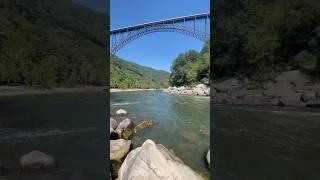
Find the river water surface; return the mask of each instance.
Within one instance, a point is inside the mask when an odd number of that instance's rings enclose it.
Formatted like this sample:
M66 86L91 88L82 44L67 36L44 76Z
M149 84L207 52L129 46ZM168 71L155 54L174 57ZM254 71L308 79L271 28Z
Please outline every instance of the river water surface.
M106 163L107 159L106 152L106 124L107 104L108 100L105 93L77 93L71 94L66 94L23 95L0 98L0 164L3 164L11 169L8 175L3 178L13 180L78 180L105 179ZM21 173L19 166L19 160L22 155L28 153L33 150L38 150L53 156L57 162L58 168L52 172L40 174Z
M127 110L129 118L136 123L149 119L155 120L156 124L138 133L133 139L133 148L140 146L147 139L151 139L157 143L162 144L169 149L174 151L175 154L194 170L203 175L209 177L209 170L205 162L205 156L210 147L210 102L208 97L198 97L173 95L159 91L140 91L138 92L121 92L111 93L111 113L112 113L121 108Z
M213 111L212 132L214 141L213 146L215 153L215 173L214 171L215 180L320 180L320 110L318 109L279 107L233 106L235 105L213 105Z

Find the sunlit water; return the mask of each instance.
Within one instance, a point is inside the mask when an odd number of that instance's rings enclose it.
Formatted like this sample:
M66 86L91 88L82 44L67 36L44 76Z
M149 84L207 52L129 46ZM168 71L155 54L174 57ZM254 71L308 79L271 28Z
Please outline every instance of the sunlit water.
M156 124L138 133L133 139L133 148L140 146L147 139L151 139L157 143L162 144L169 149L173 150L175 154L194 170L208 177L209 175L209 170L205 162L205 156L210 147L210 102L208 97L198 97L173 95L159 91L145 91L141 92L123 92L111 93L111 113L112 113L121 108L127 110L129 114L128 115L136 124L144 120L151 119L156 121Z
M25 95L0 98L0 164L4 164L11 169L8 175L2 178L17 180L24 179L29 180L76 180L105 179L106 163L107 159L106 148L106 122L107 104L108 100L105 93L79 93L69 94ZM48 173L38 174L22 173L19 166L19 159L23 154L28 153L33 150L38 150L51 155L56 159L58 165L57 169Z
M213 146L215 150L215 173L214 171L215 180L316 180L320 179L320 109L277 107L234 106L218 105L213 105L213 111L212 132L214 141Z

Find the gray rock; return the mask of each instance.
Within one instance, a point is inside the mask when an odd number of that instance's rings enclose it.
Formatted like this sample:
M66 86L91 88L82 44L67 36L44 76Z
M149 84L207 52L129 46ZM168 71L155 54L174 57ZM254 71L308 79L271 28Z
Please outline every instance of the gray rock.
M240 87L238 87L240 83L237 79L233 78L231 79L229 79L220 83L218 83L214 84L214 87L218 93L229 93L233 91L238 88Z
M126 156L129 151L131 143L131 140L117 139L119 140L110 140L110 160L119 161L121 161L122 158Z
M302 103L300 99L301 99L301 93L293 93L289 94L289 93L286 95L282 95L280 99L278 100L281 102L286 106L304 106L304 104Z
M115 130L116 129L118 124L116 120L112 118L110 118L110 127Z
M154 124L155 123L154 120L146 120L144 121L143 121L134 128L134 133L137 133L142 130Z
M314 101L317 97L316 92L312 91L304 91L303 93L302 91L301 97L301 101L305 102L306 103L312 101Z
M35 171L47 168L50 168L55 166L55 161L53 157L42 152L38 151L33 151L29 153L24 155L20 158L20 164L22 168L22 170L27 171Z
M127 129L131 124L132 126L132 121L128 118L125 119L119 123L116 129L116 132L121 135L123 131Z
M116 114L119 115L127 115L127 111L123 110L124 109L120 109L116 111Z
M284 72L277 76L275 80L276 80L277 83L285 83L290 84L296 87L300 87L305 85L306 83L310 82L308 76L302 73L298 70L294 70L292 71L288 71Z
M198 180L203 179L189 167L186 165L178 158L174 155L167 149L163 146L159 144L155 144L152 140L146 140L141 146L133 150L128 154L119 171L118 176L118 180L140 180L144 179L157 180L167 180L171 179L173 180L177 179L186 180Z

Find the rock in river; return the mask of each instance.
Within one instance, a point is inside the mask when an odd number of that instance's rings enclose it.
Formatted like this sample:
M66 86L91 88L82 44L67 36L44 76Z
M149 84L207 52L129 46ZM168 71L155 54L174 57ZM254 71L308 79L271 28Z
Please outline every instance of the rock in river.
M131 124L132 126L132 121L128 118L125 119L119 123L116 129L116 132L120 135L121 135L123 131L127 129Z
M53 157L42 152L38 151L33 151L29 153L24 155L20 158L20 164L23 170L26 171L35 171L47 168L54 167L55 165L55 161Z
M118 124L116 120L112 118L110 118L110 127L115 130L117 128Z
M134 129L134 133L136 133L154 124L154 120L146 120L137 125Z
M130 140L119 139L117 140L110 140L110 160L119 161L128 153L130 148L131 142Z
M118 176L118 180L140 180L144 179L157 180L202 180L203 178L186 165L161 144L156 144L151 140L146 140L141 147L139 147L133 150L128 154L119 171Z
M123 110L124 109L120 109L116 111L116 114L119 115L127 115L127 111Z

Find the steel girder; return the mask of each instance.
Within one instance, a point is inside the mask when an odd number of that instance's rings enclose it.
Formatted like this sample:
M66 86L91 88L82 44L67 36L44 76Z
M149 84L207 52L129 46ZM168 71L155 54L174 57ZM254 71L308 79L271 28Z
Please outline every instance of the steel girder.
M140 37L151 33L160 32L174 32L179 33L190 36L205 42L205 41L209 39L210 35L210 34L204 32L199 30L194 27L189 27L185 26L182 24L158 24L154 25L146 26L143 28L139 29L135 31L131 31L128 33L126 33L124 37L122 37L118 40L114 40L114 41L111 45L111 46L110 50L111 54L115 54L122 48L129 43L136 39ZM111 36L111 38L115 38L112 35Z

